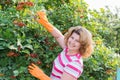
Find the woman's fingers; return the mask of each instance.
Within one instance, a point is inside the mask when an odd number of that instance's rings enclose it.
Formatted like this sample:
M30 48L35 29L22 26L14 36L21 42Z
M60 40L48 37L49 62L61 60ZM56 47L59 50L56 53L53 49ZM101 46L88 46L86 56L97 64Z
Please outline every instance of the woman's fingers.
M42 19L47 20L46 13L42 11L38 11L36 15L40 17L37 19Z
M45 12L41 11L38 11L37 14L39 16L45 16L46 15Z
M33 70L35 68L31 66L28 66L29 71L30 70Z
M36 68L36 64L35 66L32 62L32 64L28 66L28 69L35 69Z
M36 65L32 63L31 66L35 68L39 67L37 66Z

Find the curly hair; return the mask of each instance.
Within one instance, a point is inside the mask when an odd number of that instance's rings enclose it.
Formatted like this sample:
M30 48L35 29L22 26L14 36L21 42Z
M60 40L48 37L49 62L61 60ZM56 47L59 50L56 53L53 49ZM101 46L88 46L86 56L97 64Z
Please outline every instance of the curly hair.
M66 32L64 36L65 36L65 41L64 39L66 47L67 45L67 44L69 37L73 34L71 33L75 33L79 35L80 37L80 42L81 46L79 50L81 55L82 55L83 58L87 58L87 57L91 56L91 54L93 51L93 44L92 35L90 31L89 32L86 28L79 26L75 26L77 27L72 27L67 31L69 32Z

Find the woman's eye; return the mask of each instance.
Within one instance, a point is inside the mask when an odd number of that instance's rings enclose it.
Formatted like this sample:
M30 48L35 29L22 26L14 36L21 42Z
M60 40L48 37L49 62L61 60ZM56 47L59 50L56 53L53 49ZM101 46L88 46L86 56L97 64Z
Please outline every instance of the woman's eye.
M76 42L79 42L79 40L76 40Z

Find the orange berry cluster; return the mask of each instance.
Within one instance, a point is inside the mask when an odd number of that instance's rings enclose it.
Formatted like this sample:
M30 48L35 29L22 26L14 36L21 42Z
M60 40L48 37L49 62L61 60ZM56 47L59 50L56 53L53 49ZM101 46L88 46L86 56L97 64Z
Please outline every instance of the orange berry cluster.
M12 23L14 24L20 27L26 26L24 25L26 24L21 21L18 21L16 20Z
M19 54L12 51L11 51L7 53L7 56L10 57L15 57L19 56Z
M26 7L30 7L35 5L34 4L33 2L19 2L17 5L16 9L18 10L22 10Z

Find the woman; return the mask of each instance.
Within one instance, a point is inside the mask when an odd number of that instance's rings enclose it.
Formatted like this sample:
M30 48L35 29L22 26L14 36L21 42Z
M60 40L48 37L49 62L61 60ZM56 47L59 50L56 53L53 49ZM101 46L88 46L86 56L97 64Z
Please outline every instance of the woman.
M82 27L78 26L74 27L71 27L65 35L64 35L56 28L51 24L49 22L47 19L47 18L44 12L37 12L38 15L40 19L36 20L41 24L49 31L59 44L63 50L57 57L54 61L52 71L50 77L49 77L46 75L44 73L41 69L34 64L31 64L28 68L29 71L32 75L41 80L77 80L79 78L83 71L83 62L82 58L89 57L91 54L93 50L92 43L92 36L90 32L86 29Z

